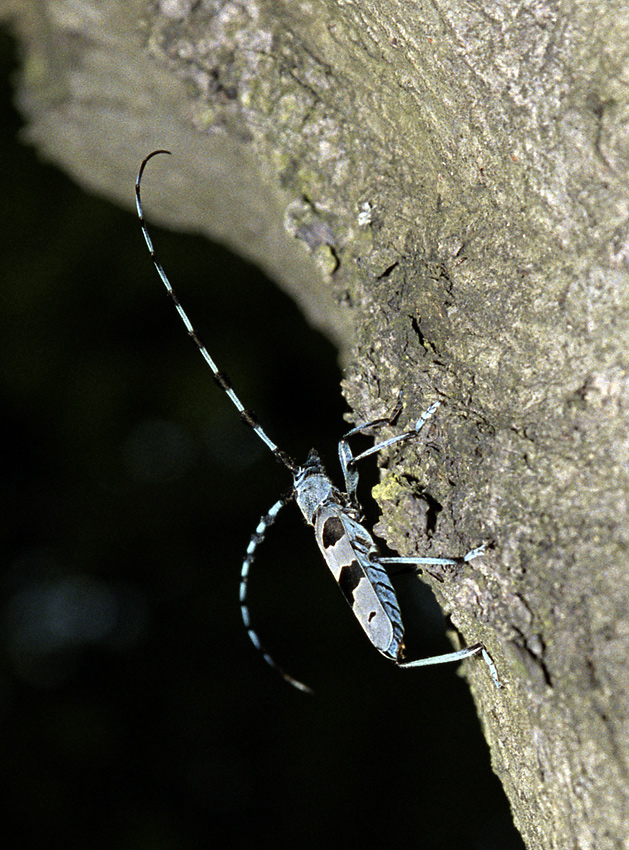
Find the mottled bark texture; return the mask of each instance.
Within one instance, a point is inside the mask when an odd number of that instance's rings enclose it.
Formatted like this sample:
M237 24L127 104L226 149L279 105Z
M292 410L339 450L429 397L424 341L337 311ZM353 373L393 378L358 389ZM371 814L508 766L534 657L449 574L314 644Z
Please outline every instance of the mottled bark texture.
M176 156L152 163L146 190L148 215L173 225L204 230L261 264L338 343L346 372L345 391L358 420L384 414L404 389L403 426L437 398L443 402L423 444L395 449L376 491L384 511L379 531L399 552L461 552L487 538L495 543L488 555L433 585L465 641L485 640L506 687L496 692L483 664L467 664L495 767L510 798L517 824L530 848L628 848L629 468L629 278L628 274L629 18L622 2L407 0L235 0L89 1L15 0L0 7L22 39L25 61L19 94L30 141L84 184L129 206L138 161L153 147L170 147Z

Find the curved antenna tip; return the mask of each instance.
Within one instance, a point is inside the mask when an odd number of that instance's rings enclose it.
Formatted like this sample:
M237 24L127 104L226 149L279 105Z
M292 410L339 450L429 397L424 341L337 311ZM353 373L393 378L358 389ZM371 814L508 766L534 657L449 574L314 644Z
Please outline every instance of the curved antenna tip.
M165 149L158 149L154 150L145 157L144 162L146 162L152 158L153 157L159 154L166 154L170 155L172 151Z
M164 149L156 149L150 153L142 160L138 174L136 182L136 186L140 182L145 168L148 162L155 156L161 154L166 154L171 155L171 151Z

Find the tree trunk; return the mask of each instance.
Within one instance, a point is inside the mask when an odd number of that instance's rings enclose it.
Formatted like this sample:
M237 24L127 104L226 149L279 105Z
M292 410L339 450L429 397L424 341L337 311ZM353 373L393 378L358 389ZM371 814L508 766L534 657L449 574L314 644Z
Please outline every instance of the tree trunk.
M460 551L491 539L487 555L432 586L466 642L485 642L505 687L496 691L482 664L468 668L496 771L510 799L516 821L529 848L627 848L629 585L627 577L629 464L627 427L629 323L627 20L624 5L550 3L516 5L385 2L242 0L140 2L55 4L12 1L0 5L22 36L27 59L19 103L29 118L29 139L82 183L129 206L137 164L153 148L170 147L173 158L151 163L145 186L147 214L165 223L206 232L258 263L291 293L311 319L337 342L346 371L345 392L358 422L385 415L403 391L402 427L411 422L436 398L442 401L427 448L408 443L397 449L375 492L384 511L379 531L400 554Z

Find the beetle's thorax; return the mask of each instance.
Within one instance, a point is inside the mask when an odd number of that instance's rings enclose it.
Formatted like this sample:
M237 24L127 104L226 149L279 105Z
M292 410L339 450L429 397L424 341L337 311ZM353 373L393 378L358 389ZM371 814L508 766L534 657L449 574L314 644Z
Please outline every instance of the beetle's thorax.
M326 473L318 454L312 449L304 466L299 469L294 478L295 499L304 517L309 524L313 525L317 511L322 505L331 500L337 502L341 501L341 494L334 485Z

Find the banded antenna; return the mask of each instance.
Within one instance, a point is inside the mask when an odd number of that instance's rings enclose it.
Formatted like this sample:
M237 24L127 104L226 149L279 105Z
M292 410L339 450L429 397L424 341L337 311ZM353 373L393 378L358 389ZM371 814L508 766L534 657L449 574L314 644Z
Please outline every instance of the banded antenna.
M141 183L145 167L152 158L160 154L171 154L169 150L159 149L150 153L142 162L136 180L135 186L136 208L142 232L154 266L189 335L209 367L215 382L226 394L239 413L241 421L251 429L272 453L276 459L294 475L300 469L295 462L276 445L259 423L254 413L246 408L234 390L228 375L220 370L199 337L188 316L178 299L160 261L157 257L147 226L144 215L141 196Z

